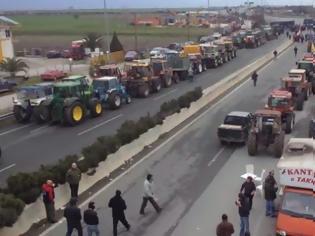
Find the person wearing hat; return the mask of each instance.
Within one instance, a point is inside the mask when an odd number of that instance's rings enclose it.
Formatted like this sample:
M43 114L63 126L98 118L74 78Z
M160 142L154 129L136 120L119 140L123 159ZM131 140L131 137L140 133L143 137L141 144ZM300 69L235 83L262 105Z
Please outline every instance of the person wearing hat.
M66 218L67 224L67 231L66 236L71 236L74 228L75 229L76 229L78 233L78 236L82 236L83 235L82 231L81 218L81 213L80 209L76 206L77 202L77 198L71 198L69 203L65 209L64 212L64 217Z
M266 216L276 217L275 216L275 210L274 201L276 198L276 194L278 189L276 181L274 177L274 172L272 171L270 171L264 182L263 186L264 190L264 195L266 202Z
M253 178L250 176L248 176L246 180L242 185L240 191L240 192L244 194L245 197L249 199L249 210L253 209L252 208L252 201L256 191L256 186L254 182L253 183Z
M95 203L93 202L89 202L88 207L88 209L84 211L84 221L87 226L87 228L88 236L92 236L92 235L94 232L96 236L99 236L99 228L98 230L99 219L96 211L95 210Z

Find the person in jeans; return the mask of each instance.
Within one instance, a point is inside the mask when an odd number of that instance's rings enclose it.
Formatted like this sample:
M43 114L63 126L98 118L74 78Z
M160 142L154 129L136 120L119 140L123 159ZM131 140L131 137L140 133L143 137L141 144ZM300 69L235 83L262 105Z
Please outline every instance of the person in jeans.
M222 217L222 222L217 226L216 233L217 236L230 236L234 233L234 229L233 224L232 225L229 221L228 223L228 216L225 214L223 214Z
M81 219L81 213L80 209L76 206L77 200L77 198L72 198L71 197L70 202L67 206L64 211L64 217L66 218L67 224L67 231L66 236L71 236L74 228L75 229L76 229L78 233L78 236L83 236L82 230Z
M239 214L240 218L240 236L244 236L246 235L245 233L249 232L249 212L250 214L249 206L249 202L248 198L247 198L243 195L245 194L239 193L238 199L235 203L238 207Z
M159 205L157 203L154 197L153 188L153 176L150 174L148 174L147 177L144 182L144 194L142 204L140 210L140 214L143 215L145 214L144 211L147 205L148 200L149 201L155 209L157 213L160 213L161 209Z
M76 163L72 163L71 168L67 171L66 176L66 180L69 184L71 192L71 198L76 198L78 197L78 193L79 183L81 179L81 172L79 168L78 168Z
M256 186L254 182L253 183L253 178L250 176L248 176L246 180L242 185L240 191L240 192L244 194L245 197L249 199L249 210L253 209L252 208L252 204L253 198L255 194L256 190Z
M274 172L272 171L270 171L264 182L263 186L264 188L264 195L266 202L266 216L267 216L275 217L275 210L274 201L276 198L276 194L277 190L278 190L276 181L274 177Z
M98 230L99 219L96 211L95 210L95 203L93 202L89 202L88 207L88 209L84 211L84 221L87 226L87 228L88 236L92 236L92 235L94 232L96 236L99 236L99 228Z

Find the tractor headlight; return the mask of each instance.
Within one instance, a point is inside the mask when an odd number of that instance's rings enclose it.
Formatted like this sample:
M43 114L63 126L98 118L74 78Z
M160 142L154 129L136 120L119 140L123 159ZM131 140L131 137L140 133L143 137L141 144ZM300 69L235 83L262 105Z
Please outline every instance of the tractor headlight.
M286 236L287 235L285 231L281 230L277 230L276 235L279 236Z

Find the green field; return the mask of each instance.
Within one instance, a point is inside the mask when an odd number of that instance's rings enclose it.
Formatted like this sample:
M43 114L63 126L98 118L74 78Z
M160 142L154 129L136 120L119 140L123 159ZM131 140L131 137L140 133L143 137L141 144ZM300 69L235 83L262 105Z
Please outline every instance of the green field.
M52 35L56 36L65 35L82 35L88 32L96 32L103 34L105 31L104 15L100 14L86 14L78 15L78 19L73 16L75 15L68 14L70 15L59 14L61 15L30 15L12 16L12 18L21 24L13 30L15 35ZM134 16L128 13L122 14L108 14L108 24L110 33L115 31L120 35L135 35L135 27L129 24ZM188 32L187 28L171 27L162 27L138 26L137 29L138 35L148 35L169 36L187 36ZM190 36L198 36L208 34L208 29L204 29L195 27L190 27Z

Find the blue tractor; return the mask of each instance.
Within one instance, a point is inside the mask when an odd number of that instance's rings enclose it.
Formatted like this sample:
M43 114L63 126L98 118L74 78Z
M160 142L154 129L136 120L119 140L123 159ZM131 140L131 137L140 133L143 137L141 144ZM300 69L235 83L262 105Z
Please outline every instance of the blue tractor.
M127 92L126 91L125 86L123 86L117 77L113 77L105 76L106 77L102 77L94 79L92 83L94 94L94 96L98 98L102 103L102 104L107 105L112 109L119 109L122 103L123 102L127 104L131 103L131 98Z

